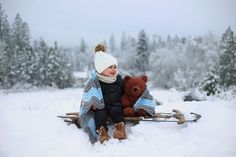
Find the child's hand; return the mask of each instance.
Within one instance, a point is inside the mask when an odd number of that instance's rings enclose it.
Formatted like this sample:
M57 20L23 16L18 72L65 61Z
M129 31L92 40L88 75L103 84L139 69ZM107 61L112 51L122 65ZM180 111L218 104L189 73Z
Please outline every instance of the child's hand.
M98 109L96 106L92 105L92 110L95 111Z

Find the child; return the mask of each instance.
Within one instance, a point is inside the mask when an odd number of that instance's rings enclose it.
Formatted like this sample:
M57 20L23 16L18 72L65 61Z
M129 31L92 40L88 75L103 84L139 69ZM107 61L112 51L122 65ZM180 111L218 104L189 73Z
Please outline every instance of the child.
M125 122L122 111L122 105L120 101L122 96L124 92L123 86L123 81L122 77L118 73L118 64L116 59L112 56L105 52L105 46L100 44L95 47L95 71L93 71L91 76L87 82L83 93L80 111L80 122L82 127L89 135L91 143L95 143L98 139L102 144L105 140L109 140L111 137L107 134L108 129L107 124L108 117L111 118L115 125L115 129L113 135L114 138L119 139L126 139Z

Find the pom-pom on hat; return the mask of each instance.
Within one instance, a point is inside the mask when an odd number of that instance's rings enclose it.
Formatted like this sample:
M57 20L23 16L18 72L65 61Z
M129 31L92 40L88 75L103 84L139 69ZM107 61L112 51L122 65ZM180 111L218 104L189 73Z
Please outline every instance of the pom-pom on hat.
M95 48L95 60L94 58L95 67L96 71L100 74L107 68L112 65L116 65L118 68L118 63L116 59L116 58L109 54L105 52L106 50L105 46L101 44L98 44Z

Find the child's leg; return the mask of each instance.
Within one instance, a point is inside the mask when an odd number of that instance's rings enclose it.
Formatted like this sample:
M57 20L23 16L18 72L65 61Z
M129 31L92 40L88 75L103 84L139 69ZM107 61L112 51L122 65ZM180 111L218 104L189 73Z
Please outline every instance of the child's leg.
M101 142L99 143L103 143L103 142L110 139L110 137L107 133L108 130L107 125L107 113L106 109L102 109L94 111L94 116L97 133L99 134L99 139L97 139Z
M107 113L106 109L99 109L95 111L94 112L94 117L96 128L96 130L98 130L102 127L100 126L105 126L103 127L107 130L106 131L108 130L107 125Z
M116 105L112 106L111 107L109 110L109 115L110 113L109 117L110 116L112 120L115 124L121 122L125 122L122 111L122 107L117 105L115 106Z
M122 107L120 106L114 106L110 108L110 116L115 124L115 129L113 135L114 138L118 139L122 140L120 139L124 139L128 138L126 136L125 126L125 122L122 111Z

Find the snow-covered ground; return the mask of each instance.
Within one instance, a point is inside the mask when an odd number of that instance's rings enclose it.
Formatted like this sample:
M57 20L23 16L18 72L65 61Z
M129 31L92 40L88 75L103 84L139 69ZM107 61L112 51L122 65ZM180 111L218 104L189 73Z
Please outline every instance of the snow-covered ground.
M112 139L103 145L99 143L91 145L87 136L82 130L77 129L75 125L68 126L60 119L56 115L63 115L65 112L78 111L78 109L82 93L82 89L67 89L65 90L47 90L5 94L1 91L0 98L0 157L93 157L127 157L131 156L140 157L148 156L167 157L235 157L236 153L236 99L226 100L214 99L202 101L183 102L183 93L175 91L161 91L155 90L151 92L156 99L163 104L156 108L156 112L169 112L174 108L180 109L186 114L190 112L196 112L201 114L202 116L198 123L190 123L187 125L178 125L175 123L164 123L142 122L138 125L134 126L127 125L128 139L121 142L117 140Z

